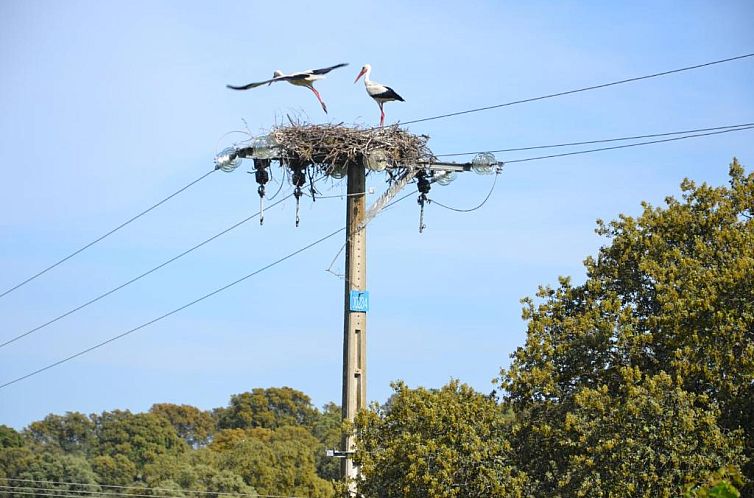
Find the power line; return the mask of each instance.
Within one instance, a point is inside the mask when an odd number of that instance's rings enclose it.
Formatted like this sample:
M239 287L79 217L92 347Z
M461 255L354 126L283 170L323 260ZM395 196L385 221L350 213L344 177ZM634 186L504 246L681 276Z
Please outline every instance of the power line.
M333 267L337 261L340 256L346 248L345 242L334 257L330 264L325 270L326 272L330 273L339 278L343 278L344 276L333 271ZM416 194L416 192L410 192L389 203L379 211L384 212L405 199ZM368 223L372 221L371 219Z
M636 77L565 91L541 96L537 97L524 99L493 105L444 114L397 123L399 125L406 125L473 113L525 103L548 99L617 85L664 76L672 74L701 68L747 58L754 56L754 52L743 55L709 62L701 64Z
M31 377L97 349L159 321L202 301L264 271L297 255L345 230L347 227L343 227L310 244L234 281L176 309L162 315L152 320L118 335L108 339L91 347L62 359L23 376L12 380L0 385L1 389L25 379ZM414 194L410 193L386 205L386 209ZM254 217L254 215L213 237L215 238L227 232ZM274 204L278 204L290 197L290 195L284 198ZM213 239L208 239L201 245Z
M105 497L118 497L153 498L153 495L95 491L72 489L43 488L30 486L0 486L0 491L10 492L14 495L18 495L55 498L94 497L100 498ZM183 498L177 495L159 494L160 498ZM146 492L156 488L140 488ZM177 490L168 490L174 492Z
M242 220L201 242L145 272L82 304L36 327L14 337L4 342L0 343L0 349L23 338L48 326L92 304L147 276L194 251L199 248L257 217L261 214L261 210ZM293 196L292 193L287 196L269 205L267 209L274 207Z
M710 130L719 130L711 132L694 134L666 139L650 141L607 147L564 153L503 161L502 164L507 164L532 161L537 160L583 154L618 149L668 142L720 134L754 129L754 123L748 123L731 127L723 127L707 128ZM446 209L457 212L471 212L481 208L489 199L495 187L498 175L496 174L491 188L487 195L480 204L472 208L466 209L461 209L448 206L439 202L434 199L429 199L430 202ZM673 133L649 135L646 136L665 136L684 132L673 132ZM466 155L463 153L456 154L445 154L445 156L458 155ZM583 142L584 143L598 143L601 141ZM619 139L612 139L604 141L621 140ZM502 150L485 152L501 152ZM555 146L543 146L540 148L551 147ZM526 150L524 149L509 149L512 150Z
M463 213L471 212L479 209L484 206L491 196L495 188L498 177L501 172L497 171L491 187L485 198L479 204L474 207L468 209L464 209L454 208L443 204L433 199L428 199L429 204L435 204L443 208L453 211Z
M0 294L0 298L12 292L35 279L82 252L93 245L101 241L141 217L192 186L218 170L214 169L204 174L178 190L136 215L99 237L58 261L42 270L16 285Z
M627 144L615 146L563 153L512 160L502 161L506 164L525 162L544 159L583 154L611 150L647 145L659 143L675 141L699 137L708 136L754 129L754 126L718 131L706 133L695 134L665 139Z
M83 496L90 496L94 493L103 493L99 491L81 490L58 490L39 487L42 484L47 484L88 487L94 487L107 488L103 496L133 496L137 497L154 496L150 495L110 492L110 490L165 491L175 492L175 489L158 487L150 487L114 485L73 482L49 480L44 480L9 478L3 478L3 480L13 482L30 483L38 486L0 486L0 489L4 488L15 489L26 489L55 492L56 491L62 491L80 493L91 493ZM181 492L203 495L209 494L236 497L284 498L300 498L300 497L285 495L263 494L234 493L214 491L208 491L181 489Z
M126 492L67 489L61 489L26 486L0 486L0 491L7 491L17 495L57 498L94 497L98 498L111 497L153 498L157 495L134 493L130 490L143 491L160 491L188 493L196 493L202 495L223 496L231 498L249 497L258 498L305 498L300 496L260 494L217 492L201 491L183 489L177 490L168 488L148 487L139 487L135 486L129 487L119 486L82 484L86 486L98 486L102 488L126 488ZM185 498L185 495L159 494L159 498ZM61 484L82 485L77 483L63 483ZM43 483L48 481L35 481Z
M615 138L554 144L491 150L482 150L470 152L438 154L434 157L444 157L473 155L483 153L496 153L522 151L573 146L621 141L642 139L701 132L740 128L745 127L754 126L754 122L733 125L678 131Z
M12 487L0 486L0 490L4 491L8 491L15 495L56 498L72 498L84 496L95 496L91 494L69 494L65 492L69 490L50 490L45 489L41 490L35 490L35 488L22 488L20 489ZM167 496L161 498L180 498L176 496ZM125 495L111 495L114 496L127 496ZM69 491L72 493L77 491ZM109 495L101 495L105 497ZM49 491L47 492L41 492L43 491ZM60 491L60 493L56 492Z
M1 389L25 379L38 374L103 346L137 331L198 303L237 284L290 258L332 237L347 227L342 227L336 231L276 261L191 302L141 325L77 353L18 378L12 380L0 385ZM604 151L687 139L753 129L754 126L736 125L741 127L703 133L693 134L679 137L579 151L503 161L507 164ZM53 320L53 322L84 307L158 269L214 239L251 219L257 215L253 215L170 260L123 285ZM468 212L478 209L487 202L495 186L496 178L490 191L487 196L479 206L466 210L453 208L434 201L438 205L445 208L461 212ZM2 347L42 327L40 327L0 345ZM413 194L409 194L389 204L386 208L395 204ZM193 182L194 184L210 173ZM286 200L289 196L280 201ZM716 129L727 127L717 127Z
M0 389L4 388L67 362L106 345L162 320L185 309L238 284L303 252L332 237L345 230L346 226L335 231L267 265L232 282L198 298L182 306L120 334L112 337L88 348L24 375L4 383L0 385Z

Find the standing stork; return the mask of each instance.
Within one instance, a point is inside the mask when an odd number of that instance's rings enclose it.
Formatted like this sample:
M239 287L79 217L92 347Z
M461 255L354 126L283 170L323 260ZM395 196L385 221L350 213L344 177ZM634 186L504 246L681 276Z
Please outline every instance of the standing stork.
M395 92L392 88L370 80L371 69L372 69L370 64L365 64L358 75L354 82L354 85L364 74L364 81L367 93L378 103L381 112L380 127L382 127L384 123L384 119L385 115L383 107L385 102L394 101L405 101L402 97Z
M308 88L314 93L321 105L324 112L327 113L327 108L318 91L314 88L313 83L318 80L324 79L326 74L335 69L349 65L346 63L343 63L324 68L303 71L294 73L287 75L280 70L275 70L271 79L240 86L225 85L229 88L236 90L246 90L267 84L268 86L275 82L284 81L296 86L302 86Z

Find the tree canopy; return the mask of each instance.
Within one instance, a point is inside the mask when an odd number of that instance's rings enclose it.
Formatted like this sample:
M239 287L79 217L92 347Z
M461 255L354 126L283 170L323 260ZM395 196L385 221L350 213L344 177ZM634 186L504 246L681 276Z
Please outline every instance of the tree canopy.
M483 394L456 380L439 389L411 388L401 382L394 383L392 398L359 413L353 428L359 442L354 460L363 471L357 487L364 498L432 497L445 498L520 497L657 497L716 498L754 495L754 177L733 160L728 186L716 187L684 180L680 200L669 196L661 208L644 203L641 214L598 223L597 230L607 243L585 262L586 276L581 284L561 276L556 287L542 286L534 297L523 299L527 341L513 353L510 366L500 370L493 393ZM343 489L336 485L338 461L324 456L325 449L336 447L343 431L337 404L316 409L306 394L288 387L257 389L231 396L227 406L206 411L189 405L155 404L147 414L118 410L89 415L78 413L52 414L20 431L0 425L0 496L42 496L104 493L113 486L139 496L184 496L229 497L227 494L334 497Z
M510 419L493 397L480 394L466 385L454 381L438 390L410 389L401 382L393 384L394 394L385 405L360 414L356 422L356 432L361 445L356 460L365 476L358 489L366 496L390 498L436 497L440 498L463 497L523 496L525 476L516 469L510 456L511 448L506 438Z
M0 426L0 496L39 496L106 493L115 489L141 496L193 496L195 491L207 498L227 497L229 493L253 496L257 493L285 496L335 497L336 462L325 456L325 447L334 447L340 436L339 407L329 404L321 411L312 406L308 395L287 387L265 389L259 388L233 396L228 406L208 411L188 405L157 403L146 414L117 410L89 415L73 412L62 415L50 414L42 420L32 423L20 433L9 427Z
M711 472L727 466L752 478L751 458L754 447L754 277L754 175L748 175L736 160L730 165L730 186L716 187L684 180L681 201L668 196L664 209L645 204L639 217L622 216L610 223L599 222L597 232L611 240L596 257L586 259L587 279L580 286L563 277L558 288L542 287L537 294L539 301L525 300L524 318L528 321L527 343L516 351L510 368L501 372L501 384L506 393L505 400L518 415L513 430L516 444L526 456L521 467L537 484L539 493L584 496L676 496Z
M743 487L742 496L754 496L754 294L754 179L735 159L729 168L730 184L721 188L683 180L681 200L668 197L663 208L645 204L638 218L624 215L609 223L598 221L597 232L609 241L595 257L586 258L586 280L578 285L563 276L557 288L541 287L535 298L524 299L523 317L527 322L527 338L497 379L503 395L499 405L479 394L468 393L455 382L438 391L412 390L400 383L388 404L361 415L355 428L363 443L358 456L364 475L359 488L369 497L416 496L576 496L603 497L725 496L736 486ZM463 470L465 457L475 472L471 477ZM499 488L484 483L487 475L494 476Z

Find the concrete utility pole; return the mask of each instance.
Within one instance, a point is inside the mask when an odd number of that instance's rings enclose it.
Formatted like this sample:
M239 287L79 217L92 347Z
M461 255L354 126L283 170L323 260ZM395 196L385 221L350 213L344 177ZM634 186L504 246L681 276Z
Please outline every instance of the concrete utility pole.
M347 194L345 266L342 419L353 423L358 411L366 408L366 315L369 308L369 296L366 286L366 225L386 204L392 197L410 181L416 178L421 208L420 221L420 231L424 228L422 220L424 203L429 201L426 195L434 181L447 186L457 172L472 171L482 174L499 173L502 166L490 153L482 153L477 155L471 163L420 162L406 170L403 177L395 181L380 199L368 211L366 207L366 169L370 164L350 162L347 168ZM240 148L232 147L224 150L215 158L216 168L231 171L237 167L240 159L253 158L255 162L256 179L260 186L258 190L260 197L260 224L262 211L261 200L264 196L264 185L270 180L267 171L271 160L278 160L282 166L287 163L284 158L271 155L269 144L260 147L250 146ZM346 435L341 439L341 450L327 450L328 456L341 458L341 478L348 483L350 495L355 497L360 473L352 458L358 445L354 435ZM294 168L289 165L293 179L300 178L295 183L297 190L293 192L298 201L305 178L302 168ZM384 171L384 166L372 171Z
M357 412L366 407L366 312L368 308L368 295L366 291L366 228L362 226L366 214L365 170L362 164L352 164L348 165L347 178L347 196L345 267L343 367L342 415L344 420L353 422ZM344 457L341 461L341 477L348 481L351 494L355 495L355 481L359 473L351 458L355 448L355 439L351 434L343 437L341 447Z

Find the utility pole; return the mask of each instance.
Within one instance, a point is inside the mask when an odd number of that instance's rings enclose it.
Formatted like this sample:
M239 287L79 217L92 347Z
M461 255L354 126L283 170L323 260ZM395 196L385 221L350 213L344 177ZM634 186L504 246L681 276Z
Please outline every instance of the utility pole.
M347 193L345 269L343 363L342 418L352 423L357 412L366 406L366 312L368 308L368 295L366 291L366 227L362 225L365 218L366 208L366 194L365 169L363 165L352 163L348 165L347 178ZM351 496L355 495L358 470L353 464L352 455L356 448L354 435L347 434L342 437L341 450L344 457L341 461L341 477L348 483Z
M424 230L423 217L425 203L431 202L427 196L432 182L447 186L459 172L472 171L482 174L498 174L503 166L491 153L479 153L470 164L430 161L420 162L408 169L402 179L397 180L368 212L366 206L366 168L375 171L383 171L386 166L377 167L353 161L349 162L346 173L347 179L344 313L342 407L342 419L353 423L358 412L366 407L366 315L369 308L369 296L366 286L366 225L384 206L386 202L410 181L416 178L419 195L418 201L421 207L419 230ZM215 159L216 168L232 172L243 158L254 158L256 180L260 185L258 192L260 196L260 224L262 220L262 200L269 177L267 172L271 160L278 160L283 167L286 163L283 158L273 154L266 138L262 146L231 147L222 151ZM357 440L350 432L342 437L340 450L327 450L328 456L341 458L341 478L348 484L349 494L356 497L359 469L353 464L353 456L357 448ZM288 164L296 188L294 194L298 200L301 194L300 188L306 181L301 167L296 168Z

